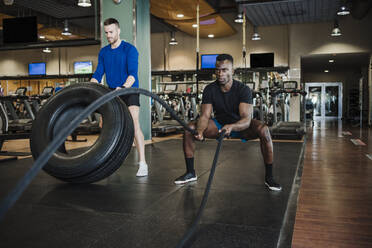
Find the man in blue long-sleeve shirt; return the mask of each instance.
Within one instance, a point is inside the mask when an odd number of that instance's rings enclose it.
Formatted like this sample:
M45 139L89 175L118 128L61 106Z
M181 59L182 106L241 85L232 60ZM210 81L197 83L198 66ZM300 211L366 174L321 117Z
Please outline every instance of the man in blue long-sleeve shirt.
M92 77L91 82L100 83L104 74L106 75L106 81L109 88L113 90L122 88L139 87L138 78L138 51L134 46L120 39L120 27L118 21L113 18L109 18L104 21L104 31L109 45L102 48L99 53L97 69L96 70ZM139 157L139 168L136 176L148 176L148 167L145 159L144 138L139 122L139 94L131 94L133 95L121 96L121 98L127 105L133 119L135 131L135 143Z

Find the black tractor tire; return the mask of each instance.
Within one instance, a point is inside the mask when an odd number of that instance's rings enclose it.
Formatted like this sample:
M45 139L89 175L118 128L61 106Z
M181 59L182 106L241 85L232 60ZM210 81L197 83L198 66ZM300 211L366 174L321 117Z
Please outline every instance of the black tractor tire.
M117 97L96 110L102 117L102 128L98 138L92 146L86 149L78 150L81 152L66 152L63 145L55 152L43 169L49 174L63 181L74 183L92 183L103 179L109 176L121 166L131 149L134 137L134 132L133 121L126 105L121 99ZM33 124L30 140L31 151L35 161L38 157L56 135L61 130L77 115L92 102L110 91L109 89L101 85L94 83L78 83L67 87L60 91L55 95L48 99L47 103L38 112Z

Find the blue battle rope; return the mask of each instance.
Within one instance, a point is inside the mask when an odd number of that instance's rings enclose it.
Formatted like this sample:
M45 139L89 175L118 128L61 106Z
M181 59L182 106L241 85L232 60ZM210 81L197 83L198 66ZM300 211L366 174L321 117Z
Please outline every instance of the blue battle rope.
M160 103L171 115L177 121L188 131L194 135L198 135L197 131L188 127L186 123L178 117L174 111L157 95L143 89L135 88L128 88L113 91L106 94L95 100L78 115L63 129L57 134L53 140L40 155L26 174L18 182L14 189L1 201L0 208L0 221L2 220L9 209L11 208L38 173L49 160L58 148L63 144L70 133L78 127L81 122L97 109L117 96L135 94L142 94L151 97ZM213 177L223 137L224 137L225 131L222 132L218 140L218 144L212 167L206 189L196 218L193 224L189 230L184 236L176 248L183 247L186 242L191 238L196 229L197 224L200 219L206 203Z

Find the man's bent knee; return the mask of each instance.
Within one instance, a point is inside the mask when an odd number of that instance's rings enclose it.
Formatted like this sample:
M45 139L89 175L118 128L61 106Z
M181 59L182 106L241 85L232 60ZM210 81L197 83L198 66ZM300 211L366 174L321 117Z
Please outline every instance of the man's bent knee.
M270 141L271 139L271 135L268 127L264 124L262 124L258 129L258 134L261 139L266 139L264 140Z
M190 122L186 125L191 129L195 130L196 128L196 123L193 121ZM189 131L185 130L185 133L191 134Z

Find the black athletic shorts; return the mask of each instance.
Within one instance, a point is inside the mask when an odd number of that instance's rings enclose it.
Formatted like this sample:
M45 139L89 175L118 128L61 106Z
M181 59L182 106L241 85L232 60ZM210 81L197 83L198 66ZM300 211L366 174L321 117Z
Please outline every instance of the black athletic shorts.
M128 106L140 106L139 98L139 94L133 94L129 95L126 95L122 96L124 95L119 96L125 103ZM112 90L116 90L111 88L110 88Z

